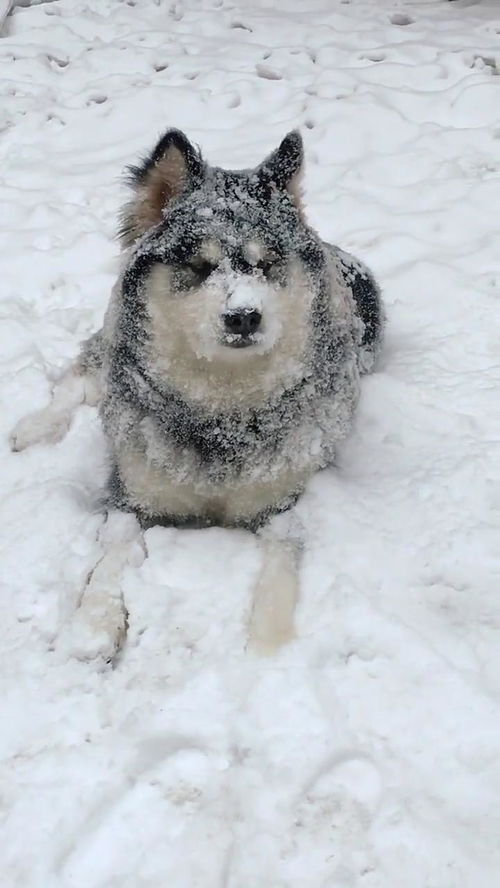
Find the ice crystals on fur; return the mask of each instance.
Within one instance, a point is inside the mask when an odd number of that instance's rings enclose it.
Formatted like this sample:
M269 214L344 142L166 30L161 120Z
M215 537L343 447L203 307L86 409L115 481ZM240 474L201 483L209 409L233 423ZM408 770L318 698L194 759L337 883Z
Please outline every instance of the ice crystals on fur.
M348 433L359 394L359 371L370 368L379 346L382 324L379 294L370 272L359 262L323 242L304 220L299 185L303 161L300 134L291 132L274 152L255 170L227 170L209 167L183 134L169 130L141 166L132 168L133 197L125 210L122 231L126 249L122 276L116 287L103 329L103 396L101 412L113 462L113 490L120 490L119 504L150 518L180 522L193 517L203 522L251 525L293 501L313 473L333 460L336 443Z

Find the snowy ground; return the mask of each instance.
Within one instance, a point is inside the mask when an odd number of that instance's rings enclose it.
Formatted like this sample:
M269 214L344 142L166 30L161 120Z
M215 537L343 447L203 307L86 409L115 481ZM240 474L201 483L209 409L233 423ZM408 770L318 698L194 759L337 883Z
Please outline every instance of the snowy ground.
M500 6L496 1L386 0L179 0L58 0L13 12L0 39L0 102L2 526L0 797L2 819L1 888L450 888L498 888L500 864L500 607L499 310ZM122 581L131 623L123 655L113 670L68 657L64 636L88 575L102 555L101 518L91 510L105 475L102 435L93 409L81 408L64 442L10 455L6 438L17 418L46 402L52 381L100 322L116 268L115 217L123 195L120 172L169 125L179 126L203 146L209 161L235 167L255 164L293 125L302 127L308 156L306 187L310 219L323 234L371 263L383 286L389 314L387 342L378 374L366 379L355 430L340 454L339 467L317 476L298 506L308 530L295 642L267 660L245 651L245 627L258 560L256 542L243 532L154 529L146 534L146 558L137 546Z

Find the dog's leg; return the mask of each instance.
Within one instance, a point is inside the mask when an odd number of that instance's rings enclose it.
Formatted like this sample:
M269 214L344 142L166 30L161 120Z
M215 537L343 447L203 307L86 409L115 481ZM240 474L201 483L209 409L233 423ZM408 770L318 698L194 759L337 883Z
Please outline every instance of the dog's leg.
M15 427L10 438L12 451L21 451L37 443L54 443L62 439L68 430L73 413L78 406L84 403L93 403L92 397L87 401L87 394L86 377L72 367L56 385L53 391L52 400L49 405L22 418Z
M254 590L252 607L249 624L249 647L261 653L270 654L294 638L294 614L299 595L299 570L302 534L297 521L280 515L272 524L258 533L261 544L262 560L261 567Z
M98 403L100 396L100 386L99 377L100 363L97 350L101 345L101 339L98 333L84 345L81 358L63 376L54 386L51 403L46 407L30 414L19 421L10 436L11 450L20 451L37 443L53 443L62 439L68 430L75 409L83 403L94 406Z
M128 615L123 596L122 582L125 569L130 565L138 566L144 558L144 544L139 524L133 515L110 511L99 535L99 541L103 547L104 553L90 574L75 613L61 639L61 647L65 653L83 660L99 659L107 663L113 663L126 638L128 623Z

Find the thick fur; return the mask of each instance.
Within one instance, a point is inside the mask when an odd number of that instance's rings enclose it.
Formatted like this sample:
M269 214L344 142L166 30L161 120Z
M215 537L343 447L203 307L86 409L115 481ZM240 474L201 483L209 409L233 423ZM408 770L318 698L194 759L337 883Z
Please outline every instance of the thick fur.
M293 613L299 592L297 536L287 526L293 512L267 525L265 520L294 502L311 476L334 460L336 444L348 434L359 395L360 374L371 370L380 346L383 320L379 291L369 270L347 253L322 241L306 223L299 193L303 158L301 136L291 132L272 155L254 170L230 171L209 167L183 133L169 129L144 161L128 171L132 195L121 216L122 268L111 297L103 328L84 344L79 361L62 378L48 407L21 421L12 434L12 449L19 450L38 441L56 441L64 434L78 403L98 404L109 446L111 468L107 504L136 514L143 526L156 523L261 527L262 562L249 618L249 643L268 653L294 636ZM112 522L104 527L103 554L83 592L74 622L78 642L71 645L76 656L114 660L126 634L127 614L121 591L121 574L137 547L134 528L123 527L123 515L111 512Z
M102 339L104 373L101 412L113 462L112 492L116 505L134 510L143 520L253 525L293 502L312 474L333 461L336 443L348 433L359 394L359 373L371 368L380 343L382 320L379 292L370 272L352 257L321 241L303 220L298 184L302 165L302 143L297 133L291 133L273 155L254 171L228 171L206 167L199 153L176 131L165 135L143 166L133 169L134 196L127 208L122 231L127 249L122 273L105 322ZM221 338L220 321L235 297L238 306L262 311L262 332L250 348L233 348ZM155 226L150 212L160 192ZM167 181L166 192L158 186L162 174ZM196 268L204 268L199 280Z
M123 262L102 329L84 345L77 370L101 389L100 412L110 446L110 503L136 513L143 523L161 522L255 526L293 502L311 476L334 459L335 445L348 433L358 399L360 374L371 369L380 345L383 324L379 292L371 274L364 265L336 247L324 243L306 223L299 196L303 154L299 133L290 133L275 152L254 170L230 171L210 167L182 133L170 129L141 164L130 169L131 198L122 215ZM257 312L263 321L248 347L239 348L241 337L228 335L223 318L233 312ZM52 440L65 428L74 397L59 399L59 412L53 419ZM22 429L14 434L14 447L24 447Z

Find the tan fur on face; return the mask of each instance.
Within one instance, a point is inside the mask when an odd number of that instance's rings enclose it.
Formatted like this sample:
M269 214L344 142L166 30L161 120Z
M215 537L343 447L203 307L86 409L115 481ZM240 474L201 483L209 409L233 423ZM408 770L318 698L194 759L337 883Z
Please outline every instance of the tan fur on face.
M186 161L183 155L173 144L168 149L164 157L147 172L144 180L135 186L136 195L125 207L122 214L122 239L126 245L132 244L134 240L161 221L163 210L172 199L180 194L186 184L187 172Z
M264 344L244 349L232 349L217 343L217 325L224 301L207 285L177 293L173 291L170 269L157 263L151 271L147 287L148 299L149 371L161 381L172 386L188 399L215 410L236 405L256 406L267 401L271 393L291 384L302 376L304 355L308 337L312 293L299 266L291 268L286 288L269 285L269 304L263 304L263 328L274 321L265 315L273 313L280 330L269 348Z
M221 259L222 255L221 247L217 240L210 238L202 243L198 254L195 259L199 258L202 261L206 261L213 264L214 266L218 264Z
M247 261L252 265L257 265L258 262L262 260L265 254L265 249L262 243L255 240L249 240L244 246L243 253Z

